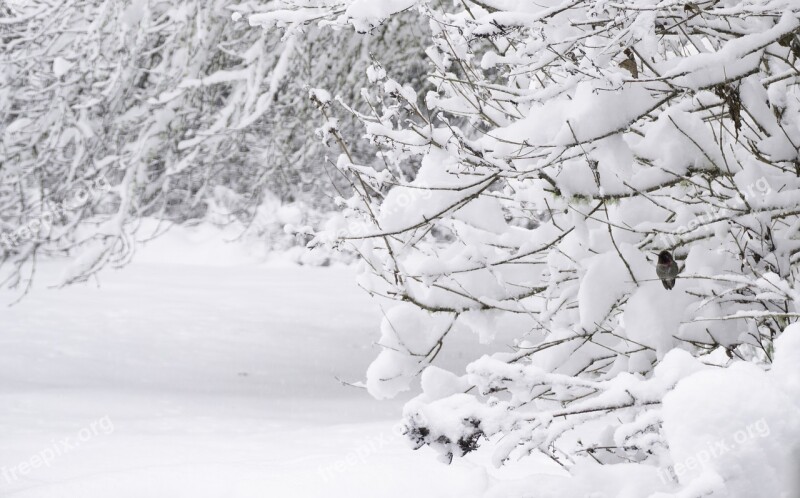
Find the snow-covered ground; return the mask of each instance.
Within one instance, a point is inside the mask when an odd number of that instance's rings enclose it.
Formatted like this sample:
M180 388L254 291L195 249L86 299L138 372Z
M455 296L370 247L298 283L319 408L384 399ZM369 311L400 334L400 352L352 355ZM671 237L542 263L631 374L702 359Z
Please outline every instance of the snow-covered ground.
M380 305L355 286L352 268L273 267L166 264L144 254L141 260L121 270L102 272L98 281L61 289L47 288L64 267L56 263L40 264L36 289L16 306L0 308L0 393L3 409L0 413L0 496L7 497L272 497L332 497L481 496L488 479L480 461L465 459L444 467L427 448L413 453L396 431L403 399L376 402L362 390L342 385L335 379L360 380L376 351L372 348L381 314Z

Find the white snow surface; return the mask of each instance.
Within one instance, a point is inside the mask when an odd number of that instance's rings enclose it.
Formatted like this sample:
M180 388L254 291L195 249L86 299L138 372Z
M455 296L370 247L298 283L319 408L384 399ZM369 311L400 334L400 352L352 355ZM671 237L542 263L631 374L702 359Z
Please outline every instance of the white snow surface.
M411 461L402 440L389 432L399 412L399 404L377 403L360 390L339 385L334 376L357 381L369 363L372 326L379 321L379 309L354 286L350 269L221 267L145 263L101 275L101 288L94 283L59 290L38 289L14 307L1 309L0 384L4 407L0 419L3 435L0 450L0 495L20 497L113 496L124 497L186 496L191 497L321 496L333 485L352 492L356 485L381 491L403 475L386 472L397 458ZM77 447L53 458L50 464L24 472L19 469L67 437L75 440L94 423L99 429ZM364 470L346 464L351 451L389 434L388 442L360 466L369 468L373 482L362 482ZM344 461L344 472L325 473L326 467ZM43 275L58 274L56 265L44 265ZM425 472L423 460L413 472Z

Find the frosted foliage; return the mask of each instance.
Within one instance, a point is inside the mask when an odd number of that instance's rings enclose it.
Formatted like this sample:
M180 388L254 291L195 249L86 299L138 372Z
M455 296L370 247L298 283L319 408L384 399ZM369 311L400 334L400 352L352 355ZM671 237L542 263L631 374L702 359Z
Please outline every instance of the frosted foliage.
M79 261L65 275L64 284L83 280L106 265L123 265L133 256L137 241L150 239L166 230L171 223L206 221L218 224L237 224L252 237L261 237L271 249L306 242L308 237L283 233L284 226L263 221L264 211L273 212L275 203L290 204L304 213L290 223L295 233L322 223L324 213L335 209L333 198L338 189L347 195L349 184L332 165L337 154L314 136L321 106L329 106L331 91L356 101L373 55L384 57L404 82L418 81L423 72L419 61L423 48L415 42L425 27L397 21L366 34L313 28L284 38L280 31L253 29L243 16L270 9L247 1L195 0L81 0L66 2L34 0L0 4L0 284L24 289L35 272L35 260L62 254ZM365 142L352 146L352 158L375 163L375 147ZM348 114L337 122L337 131L346 136L361 132L360 122ZM165 222L156 230L143 233L139 220L145 215Z
M380 355L367 374L371 394L385 398L407 388L421 371L423 392L405 407L407 434L416 447L433 447L445 462L488 445L496 465L541 454L575 476L611 483L618 465L641 477L641 486L623 496L755 496L760 488L770 496L797 496L789 475L798 468L797 343L798 293L794 282L800 259L800 37L800 4L794 0L693 2L543 0L539 1L489 0L458 2L342 1L290 2L254 22L271 26L283 19L302 19L334 29L367 29L403 8L431 26L426 54L432 91L409 87L374 69L369 72L370 86L361 92L372 111L358 115L384 163L374 169L343 154L337 166L352 178L356 194L343 202L350 232L317 234L317 241L345 243L362 254L364 273L360 283L371 292L401 302L384 320ZM447 376L431 365L453 335L473 333L496 351ZM656 254L670 250L681 268L675 288L667 291L655 275ZM741 447L698 464L699 452L718 440L733 440L742 429L748 435ZM497 496L537 496L535 479L529 487ZM409 160L422 164L417 174L407 174ZM516 339L492 340L491 328Z

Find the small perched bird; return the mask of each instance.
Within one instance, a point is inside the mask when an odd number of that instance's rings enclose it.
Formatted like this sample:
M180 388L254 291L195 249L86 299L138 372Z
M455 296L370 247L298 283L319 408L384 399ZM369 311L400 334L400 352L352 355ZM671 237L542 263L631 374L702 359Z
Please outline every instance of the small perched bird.
M658 261L656 267L656 272L662 283L665 289L670 290L675 286L677 276L679 272L679 268L669 251L661 251L658 257Z

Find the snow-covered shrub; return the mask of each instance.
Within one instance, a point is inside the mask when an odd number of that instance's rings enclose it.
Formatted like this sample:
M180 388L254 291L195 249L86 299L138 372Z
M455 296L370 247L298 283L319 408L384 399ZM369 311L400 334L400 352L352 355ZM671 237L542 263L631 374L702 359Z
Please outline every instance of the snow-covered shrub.
M369 73L373 85L362 92L371 112L358 113L370 141L381 149L379 167L357 162L345 148L336 166L352 179L355 195L343 201L348 220L317 236L317 242L346 242L362 256L365 272L361 282L370 292L398 301L381 325L381 352L366 374L368 390L379 399L405 391L421 373L422 393L405 407L408 435L417 446L430 445L447 461L475 450L485 438L494 441L495 464L537 453L578 474L597 464L627 465L631 474L650 472L639 487L623 496L753 496L760 483L769 482L768 496L794 496L790 476L798 467L797 343L798 291L794 280L800 258L800 38L800 4L794 0L685 2L552 0L469 0L452 4L414 0L323 0L313 3L285 0L281 9L250 18L250 23L294 27L303 22L367 32L401 12L414 12L432 28L427 54L433 91L425 92L391 78L378 63ZM462 372L447 372L430 365L453 336L472 332L488 344L499 331L516 337L514 344L498 343L495 354L476 359ZM675 290L665 290L655 275L656 254L671 251L682 266ZM710 442L734 438L740 429L751 436L736 451L697 463L697 454ZM337 140L336 126L327 126L327 134ZM535 480L525 496L537 496Z

